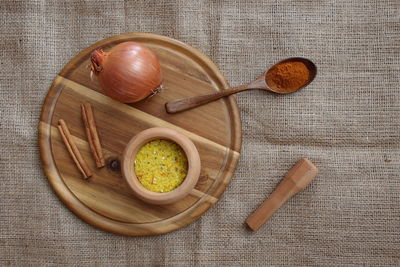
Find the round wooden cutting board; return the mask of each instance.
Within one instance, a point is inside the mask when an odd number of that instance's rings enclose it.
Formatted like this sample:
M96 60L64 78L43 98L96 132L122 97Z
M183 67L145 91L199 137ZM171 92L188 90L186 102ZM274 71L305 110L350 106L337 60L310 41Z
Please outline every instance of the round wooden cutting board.
M82 51L68 63L55 79L49 90L43 105L39 127L39 141L42 164L51 186L68 208L85 221L101 229L120 234L136 236L162 234L181 228L194 221L216 203L230 181L238 162L241 143L241 125L237 104L233 96L188 111L176 114L167 114L164 107L165 102L173 99L218 91L230 87L218 68L200 51L172 38L148 33L130 33L112 37L98 42ZM199 180L194 190L185 198L177 203L160 206L145 203L135 197L122 177L118 166L119 160L126 145L133 136L145 129L158 126L172 128L186 135L195 143L200 155L202 168ZM90 77L89 56L92 51L100 47L107 50L119 43L126 41L136 41L149 47L159 58L164 78L164 90L155 96L139 103L125 104L115 101L104 95L95 77L93 82ZM81 103L91 103L107 166L97 170L88 145L82 120L80 107ZM58 119L64 119L69 128L79 150L93 172L93 176L87 180L83 179L62 141L57 125Z

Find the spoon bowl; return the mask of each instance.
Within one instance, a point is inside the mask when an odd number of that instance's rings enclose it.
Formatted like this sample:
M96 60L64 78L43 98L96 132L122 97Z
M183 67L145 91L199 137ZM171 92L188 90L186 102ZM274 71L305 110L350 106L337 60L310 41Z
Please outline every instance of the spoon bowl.
M301 89L305 87L313 81L316 75L317 71L315 64L311 61L305 58L297 57L292 57L294 58L289 58L279 62L272 66L267 72L263 74L266 83L266 87L260 89L271 91L276 93L283 94L292 93ZM279 66L283 66L285 64L298 64L296 65L303 64L308 71L308 77L298 82L297 86L293 86L289 88L288 87L284 88L278 86L274 81L274 76L275 78L274 72Z
M305 87L313 81L317 73L317 69L314 63L309 59L298 57L292 57L278 62L256 79L249 83L217 92L216 93L173 100L166 103L165 105L167 113L176 113L196 107L239 92L247 90L254 90L256 89L269 91L280 94L288 94L299 90Z

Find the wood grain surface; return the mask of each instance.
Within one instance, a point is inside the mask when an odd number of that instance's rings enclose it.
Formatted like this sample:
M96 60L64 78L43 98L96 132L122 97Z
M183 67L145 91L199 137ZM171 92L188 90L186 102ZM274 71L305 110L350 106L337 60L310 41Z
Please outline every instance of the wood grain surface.
M87 222L101 229L120 234L136 236L162 234L178 229L194 221L216 203L230 181L238 161L241 144L241 127L239 114L235 99L230 97L178 114L167 114L164 107L165 102L174 99L219 91L229 87L228 83L215 65L198 50L172 38L148 33L130 33L109 38L96 43L82 51L68 63L55 79L44 102L39 127L39 142L43 168L53 189L70 210ZM136 198L121 175L118 165L122 153L129 140L140 131L155 126L172 128L188 136L195 144L200 154L202 168L199 181L190 195L177 203L161 206L147 204ZM90 80L89 53L100 46L106 50L123 41L137 41L149 47L159 58L164 76L164 89L160 94L136 104L123 104L113 100L103 94L96 79ZM80 109L81 103L91 103L107 166L100 169L96 168L86 137ZM93 177L84 181L64 145L57 129L57 121L64 118L79 149L93 171Z

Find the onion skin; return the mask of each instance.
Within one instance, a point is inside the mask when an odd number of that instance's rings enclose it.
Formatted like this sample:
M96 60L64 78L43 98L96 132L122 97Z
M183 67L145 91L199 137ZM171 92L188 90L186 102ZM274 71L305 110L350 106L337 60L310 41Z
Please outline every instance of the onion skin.
M156 93L161 85L162 79L160 64L156 56L151 50L140 44L135 42L126 42L116 45L107 52L100 49L93 51L90 58L92 66L92 70L98 78L101 87L106 95L118 101L125 103L132 103L142 100L152 94Z

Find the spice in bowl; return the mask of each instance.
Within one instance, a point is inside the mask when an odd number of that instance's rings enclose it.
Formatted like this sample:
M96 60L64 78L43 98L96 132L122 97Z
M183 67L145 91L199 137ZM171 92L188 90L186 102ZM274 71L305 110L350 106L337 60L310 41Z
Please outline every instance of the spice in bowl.
M201 166L200 156L194 143L186 136L173 129L161 127L154 127L142 131L133 137L128 143L122 156L122 162L121 166L122 174L135 196L142 200L151 204L165 205L179 201L189 194L194 188L198 180L200 174Z
M184 151L179 145L171 141L162 139L154 140L147 143L142 147L141 147L136 156L134 169L136 176L143 187L154 192L165 193L173 190L182 184L187 174L188 168L188 161Z

